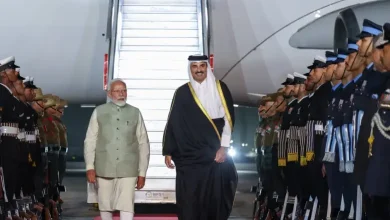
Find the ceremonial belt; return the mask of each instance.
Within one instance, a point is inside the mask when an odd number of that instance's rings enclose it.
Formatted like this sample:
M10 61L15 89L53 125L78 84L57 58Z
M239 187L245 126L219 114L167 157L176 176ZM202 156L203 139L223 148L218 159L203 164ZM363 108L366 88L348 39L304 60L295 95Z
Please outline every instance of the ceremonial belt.
M18 133L19 133L19 129L16 123L16 126L6 126L2 125L0 128L0 132L1 136L6 136L17 137Z
M48 145L47 148L48 148L48 152L58 152L60 150L60 146L56 145Z
M62 154L66 155L68 151L68 149L69 148L60 146L60 154Z
M46 154L48 152L49 148L46 146L47 147L42 147L40 148L41 154Z
M25 131L25 136L26 136L25 138L26 142L31 143L36 143L37 137L35 133L35 130L28 130L30 131Z
M294 162L298 161L298 147L299 149L298 142L299 139L298 134L298 126L290 126L289 131L288 129L286 137L290 140L287 143L287 162Z
M18 138L21 142L25 142L26 140L26 132L24 130L20 129L19 128L19 132L17 136Z
M314 151L315 145L314 141L315 135L324 135L324 131L323 122L319 120L310 120L307 122L306 129L307 134L306 143L306 148L307 146L306 153L306 157L307 161L312 161L314 158Z

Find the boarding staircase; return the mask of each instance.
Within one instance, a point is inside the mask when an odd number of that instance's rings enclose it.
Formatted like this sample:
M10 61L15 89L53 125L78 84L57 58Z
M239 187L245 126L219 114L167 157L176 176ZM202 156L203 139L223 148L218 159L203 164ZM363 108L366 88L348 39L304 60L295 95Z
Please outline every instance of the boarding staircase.
M202 5L200 0L121 0L119 6L117 23L115 62L113 69L113 78L121 78L126 82L128 90L128 103L139 108L143 116L151 145L150 162L144 189L135 192L135 203L175 203L175 171L166 168L162 154L162 146L163 134L175 89L189 81L187 57L192 54L204 54L203 39Z

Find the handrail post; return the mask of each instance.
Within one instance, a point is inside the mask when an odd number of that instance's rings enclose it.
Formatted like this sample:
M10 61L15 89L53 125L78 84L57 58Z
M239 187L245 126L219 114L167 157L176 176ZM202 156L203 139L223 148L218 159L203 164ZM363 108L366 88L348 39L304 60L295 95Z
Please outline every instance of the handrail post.
M202 31L203 49L203 53L206 55L210 55L210 28L209 9L209 1L207 0L199 0L201 1L201 5L202 23Z
M109 48L108 57L109 55L108 64L109 62L108 71L108 83L114 78L114 74L116 67L116 52L119 48L117 46L117 36L119 25L118 18L120 13L120 6L121 0L113 0L111 1L113 2L108 5L112 6L111 13L108 15L112 17L108 17L108 22L112 23L111 24L110 26L108 23L107 28L111 28L106 31L111 36L107 36L107 37L109 41Z

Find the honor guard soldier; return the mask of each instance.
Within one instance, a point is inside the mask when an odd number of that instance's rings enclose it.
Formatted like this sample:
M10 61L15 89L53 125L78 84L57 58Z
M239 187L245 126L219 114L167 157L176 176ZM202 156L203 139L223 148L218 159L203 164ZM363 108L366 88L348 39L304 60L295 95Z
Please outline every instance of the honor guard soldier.
M260 119L259 125L256 130L256 137L255 141L256 149L256 166L259 177L259 181L256 190L256 198L254 202L255 203L253 213L253 217L260 219L265 213L265 203L266 191L262 189L263 187L263 172L261 167L263 154L262 151L263 138L267 124L268 120L266 116L266 108L265 106L266 102L270 100L270 97L264 96L260 99L259 104L258 112Z
M364 19L361 33L357 36L359 39L357 43L358 47L358 56L354 62L359 64L363 70L356 76L354 97L353 102L353 117L354 137L352 140L354 146L355 152L354 175L356 183L359 185L357 197L356 218L359 220L362 218L362 190L364 187L365 172L367 168L368 158L368 144L367 140L369 135L370 123L373 116L377 109L377 104L378 94L382 93L384 85L385 79L384 75L374 69L373 57L372 57L374 49L374 39L378 37L382 32L382 26L379 25L367 19ZM372 206L370 206L369 197L365 196L366 208L369 214Z
M339 172L339 168L338 151L336 150L337 142L334 133L334 127L340 127L342 122L340 118L336 119L336 114L338 109L338 105L342 88L341 80L335 77L335 73L337 70L337 64L344 61L347 56L347 51L342 49L338 49L338 53L337 55L332 52L326 51L327 63L327 69L325 75L327 80L331 81L332 89L330 97L328 101L327 115L327 123L325 129L326 135L323 142L324 146L323 169L323 176L326 176L331 196L331 206L327 209L331 208L330 216L326 216L335 220L340 210L341 205L342 191L340 185L343 185L339 182L343 180L343 174Z
M353 116L353 101L355 85L356 76L362 71L360 62L354 62L357 55L358 48L355 41L349 38L348 43L348 55L344 62L340 62L338 65L338 69L336 72L336 79L342 79L343 89L340 95L340 99L338 105L337 117L340 117L341 123L333 126L336 137L339 154L340 172L345 172L342 183L344 205L345 203L344 211L340 211L337 219L347 219L349 215L352 205L356 208L356 197L357 187L352 178L354 155L354 148L352 139L353 135L353 126L352 122Z
M328 101L332 85L326 81L325 73L327 65L326 63L326 59L320 56L316 56L312 64L307 68L311 71L307 74L308 78L306 85L306 89L313 92L310 96L311 103L309 109L308 121L306 126L307 128L306 156L310 181L311 190L310 194L314 200L313 210L317 210L317 205L320 205L319 214L320 218L325 218L326 213L328 190L326 180L322 175L322 145L324 137L324 129L327 119L327 109ZM307 207L311 207L311 204Z
M289 135L290 142L288 146L288 162L292 167L294 164L294 171L290 172L287 179L290 182L294 181L298 194L299 204L296 210L296 216L303 217L303 211L305 204L309 197L308 190L310 186L307 183L307 171L306 148L305 143L306 135L306 131L305 127L308 119L308 111L310 103L310 99L308 97L308 92L305 85L306 76L296 72L292 75L294 75L295 88L295 92L297 95L297 103L294 108L291 114L292 118L290 124Z
M287 163L287 130L289 129L291 120L291 112L297 101L295 97L293 97L294 87L294 78L292 74L287 74L287 77L285 81L281 84L285 86L285 88L283 92L284 99L288 101L287 106L285 110L282 115L281 127L280 129L278 145L278 166L281 167L286 167Z
M3 217L13 218L19 218L18 208L15 199L15 193L18 182L19 166L20 156L18 147L19 143L18 137L19 133L19 124L21 116L23 116L23 112L20 108L20 103L14 95L17 95L14 85L12 84L18 80L18 78L15 69L20 67L15 65L15 57L10 57L0 61L1 84L0 85L0 113L1 137L0 146L1 152L0 152L2 172L1 182L3 194L2 198L5 203L2 211Z
M262 98L264 106L264 115L263 119L265 122L261 133L262 139L261 147L260 152L260 168L262 187L261 198L259 199L261 203L265 204L258 215L260 219L267 215L268 209L268 202L272 199L273 195L272 184L270 174L270 163L272 159L272 149L273 127L271 109L275 101L268 95Z
M58 216L57 201L59 196L58 187L57 189L58 183L58 160L60 148L59 129L53 121L53 115L56 111L54 107L56 104L56 98L52 95L49 94L44 96L44 99L51 99L52 101L46 103L45 108L45 112L43 122L47 144L48 144L48 150L47 154L48 160L48 165L49 187L49 193L50 203L52 210L51 217Z
M285 189L282 178L280 170L277 163L277 146L278 134L280 131L280 118L281 120L280 112L277 111L284 101L283 94L279 92L266 95L272 99L265 105L271 105L269 109L268 108L266 112L267 116L270 120L268 125L269 129L266 129L266 133L264 138L263 147L263 151L262 168L264 171L264 180L263 184L264 188L267 192L267 218L274 218L277 216L277 212L281 210L280 208L283 202L283 198L285 193ZM277 99L279 96L279 102Z
M289 105L288 112L283 114L282 129L287 128L283 136L281 131L281 137L279 143L284 145L280 149L278 164L280 165L281 159L286 158L287 163L284 172L286 180L287 187L287 191L284 203L284 206L282 214L283 219L285 213L289 213L294 217L301 213L295 212L301 208L297 208L298 204L298 198L300 191L300 180L296 175L299 173L300 169L298 150L296 145L297 141L296 136L296 131L295 127L290 125L295 116L298 103L297 96L298 98L299 85L304 83L306 77L299 75L295 73L293 82L286 86L285 95L293 96L296 100ZM291 207L287 207L287 202L289 198L294 200L294 205L291 213ZM283 124L288 121L288 125Z
M61 99L56 103L55 107L56 111L53 116L54 120L55 123L59 130L60 146L60 150L58 163L59 171L59 187L63 189L59 191L65 191L65 187L62 184L62 183L66 168L66 156L68 151L67 132L65 124L62 122L61 117L63 116L65 107L67 104L66 100ZM61 198L57 199L61 204L63 202Z
M35 160L36 166L35 178L34 182L35 188L35 194L36 202L43 204L45 204L44 195L44 189L48 182L45 183L46 176L47 172L47 143L45 134L45 130L43 124L43 118L44 114L45 104L48 100L44 100L43 94L41 88L35 88L34 91L34 98L31 104L32 107L37 114L37 118L35 130L35 133L37 141L37 150L36 154L37 159Z
M266 125L267 127L267 122L266 113L265 115L266 110L265 106L266 102L270 100L270 97L266 96L265 96L261 98L258 110L259 111L259 115L261 118L261 120L258 127L256 131L257 132L256 143L257 151L256 164L258 173L260 180L261 181L262 181L261 170L261 164L262 154L261 149L263 142L263 138Z
M383 28L384 32L384 38L382 43L381 41L381 46L377 48L382 48L383 50L383 64L384 68L388 71L390 71L390 48L389 43L390 39L390 35L389 31L390 27L390 23L386 23Z
M369 220L374 219L390 219L389 206L390 190L388 186L390 183L389 148L388 148L390 141L389 130L390 88L389 72L381 73L387 77L385 90L380 97L379 102L379 109L373 116L370 127L368 156L369 160L365 181L364 193L370 195L372 207L372 210L367 210L367 215ZM390 69L390 46L389 42L390 38L390 24L386 23L383 28L383 40L382 37L376 42L376 48L380 50L380 54L382 63L377 63L376 58L374 61L375 66L379 65L383 66L383 69ZM362 134L360 134L358 139L362 138ZM362 121L362 127L364 124Z

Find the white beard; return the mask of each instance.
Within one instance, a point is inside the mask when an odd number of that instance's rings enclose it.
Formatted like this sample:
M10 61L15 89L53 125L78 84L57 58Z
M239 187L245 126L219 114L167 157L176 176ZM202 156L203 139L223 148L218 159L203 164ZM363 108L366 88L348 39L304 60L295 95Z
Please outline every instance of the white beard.
M114 104L120 107L122 107L126 105L126 101L112 101Z

